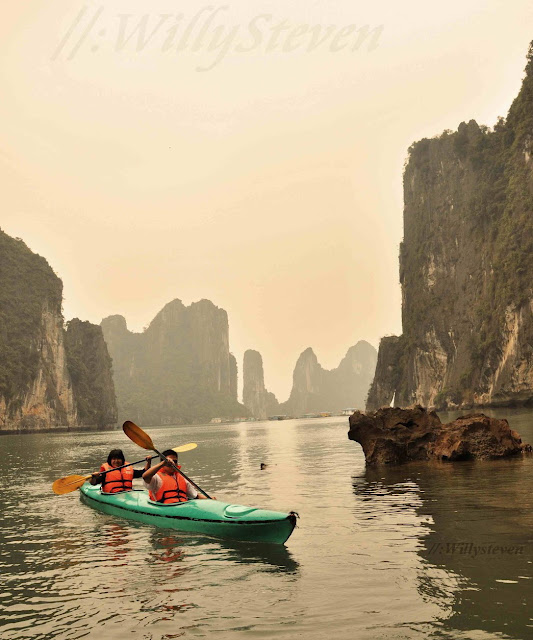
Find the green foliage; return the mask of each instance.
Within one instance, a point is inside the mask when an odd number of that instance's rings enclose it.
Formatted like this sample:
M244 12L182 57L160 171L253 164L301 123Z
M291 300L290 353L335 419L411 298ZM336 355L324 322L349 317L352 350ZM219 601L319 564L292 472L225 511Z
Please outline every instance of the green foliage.
M43 309L55 314L61 314L62 292L62 284L45 259L35 254L19 239L13 239L0 230L0 397L4 398L8 407L8 412L12 415L19 409L37 374L40 357L40 352L43 347Z
M455 365L453 390L446 389L438 399L443 402L454 393L485 392L484 385L500 362L502 337L507 314L529 303L533 294L533 42L527 56L526 77L506 119L500 117L492 130L479 126L473 121L461 124L455 133L447 131L437 138L423 140L411 146L404 176L405 194L405 234L400 253L400 272L404 296L403 321L407 352L411 359L415 349L426 349L426 336L433 331ZM436 265L442 269L429 279L430 268L435 274ZM454 333L454 342L448 337Z
M112 376L111 360L103 336L101 328L88 322L83 322L76 318L67 323L67 329L65 335L65 346L68 370L71 378L76 404L79 424L103 427L117 422L117 413Z

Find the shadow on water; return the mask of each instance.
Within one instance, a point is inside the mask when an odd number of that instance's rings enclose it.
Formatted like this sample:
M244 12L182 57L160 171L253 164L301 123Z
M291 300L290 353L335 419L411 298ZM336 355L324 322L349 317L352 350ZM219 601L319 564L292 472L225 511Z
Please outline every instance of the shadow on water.
M522 458L487 462L465 462L453 464L413 464L399 467L367 468L364 473L353 478L353 489L357 497L377 512L390 511L393 497L409 491L411 509L418 516L416 552L420 560L417 572L418 590L421 597L438 605L442 612L438 626L442 637L462 638L476 630L476 637L486 637L479 632L494 634L489 637L507 637L520 640L532 637L533 623L528 602L533 596L533 494L530 489L533 478L533 458Z

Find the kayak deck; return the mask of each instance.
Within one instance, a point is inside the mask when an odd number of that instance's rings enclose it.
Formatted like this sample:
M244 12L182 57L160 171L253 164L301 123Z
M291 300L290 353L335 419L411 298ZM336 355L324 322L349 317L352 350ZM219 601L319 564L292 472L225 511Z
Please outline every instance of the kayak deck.
M159 504L150 500L146 490L133 490L128 492L111 494L103 494L99 487L85 483L80 489L80 496L83 502L96 509L108 514L162 527L205 534L229 539L282 544L289 538L296 524L297 515L293 512L285 513L259 509L212 500L194 500L173 504Z

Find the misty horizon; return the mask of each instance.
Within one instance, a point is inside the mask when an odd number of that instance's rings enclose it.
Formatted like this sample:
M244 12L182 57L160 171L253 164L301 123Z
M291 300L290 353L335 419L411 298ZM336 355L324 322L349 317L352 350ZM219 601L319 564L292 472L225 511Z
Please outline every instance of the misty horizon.
M227 311L230 322L230 346L241 368L244 351L255 348L263 357L266 387L280 398L289 397L294 364L302 351L311 346L323 368L334 369L351 346L364 339L377 348L381 337L401 333L401 300L397 253L402 236L402 173L410 144L472 120L491 126L505 114L520 86L531 32L528 19L533 10L525 1L502 9L500 3L452 2L429 15L425 2L411 2L407 10L390 1L356 6L344 1L333 6L285 3L217 5L193 21L197 12L168 1L158 4L157 13L142 2L121 0L109 7L38 1L6 9L2 27L5 54L0 66L6 94L0 108L3 125L0 158L5 204L1 228L47 259L64 283L64 315L97 323L111 314L124 315L131 330L140 332L166 303L178 297L187 305L204 297ZM221 50L225 54L210 70L198 71L196 67L209 66ZM253 20L262 37L252 41L249 26ZM220 46L231 33L237 34L226 49ZM241 36L249 51L238 50ZM190 40L180 40L189 28Z

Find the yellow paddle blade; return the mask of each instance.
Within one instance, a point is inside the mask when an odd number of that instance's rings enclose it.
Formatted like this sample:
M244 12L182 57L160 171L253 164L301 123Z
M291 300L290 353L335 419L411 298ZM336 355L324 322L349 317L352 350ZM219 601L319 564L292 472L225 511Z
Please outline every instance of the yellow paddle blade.
M139 446L147 450L155 451L155 448L151 439L149 435L144 432L139 426L130 421L126 421L123 425L123 430L127 437Z
M91 478L91 475L87 476L71 475L66 477L58 479L52 484L52 490L58 495L63 495L71 492L77 489L82 486L85 482Z
M174 452L179 453L192 450L193 449L197 448L198 445L195 443L188 443L172 449Z

